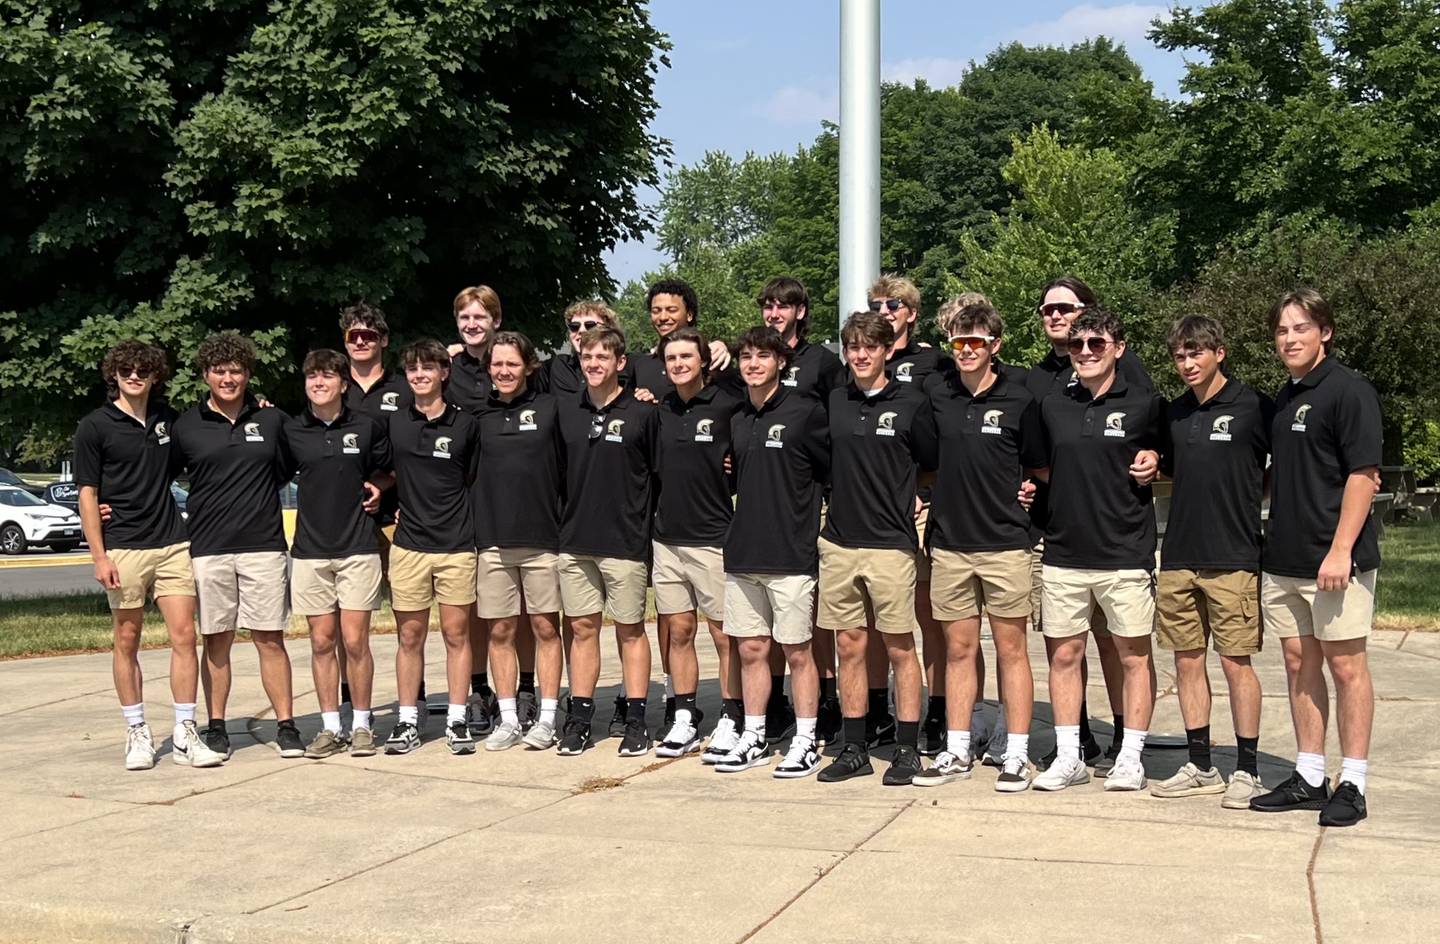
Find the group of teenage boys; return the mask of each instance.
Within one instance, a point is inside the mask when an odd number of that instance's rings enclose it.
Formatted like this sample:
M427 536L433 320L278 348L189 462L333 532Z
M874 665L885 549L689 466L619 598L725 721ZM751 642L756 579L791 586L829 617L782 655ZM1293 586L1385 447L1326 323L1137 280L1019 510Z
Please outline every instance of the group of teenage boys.
M727 346L698 332L695 291L677 279L654 284L646 299L658 343L634 352L603 302L577 302L564 313L572 349L542 362L526 336L501 329L500 299L485 285L464 290L453 302L460 344L418 340L399 352L404 377L383 367L390 331L380 310L362 303L341 312L346 351L312 350L302 364L308 406L291 418L248 390L256 349L235 333L207 338L195 358L209 395L181 414L164 402L165 354L135 340L118 343L101 364L110 402L82 420L74 442L82 524L115 618L114 678L128 727L126 767L155 765L136 655L146 599L153 596L170 632L175 762L205 767L230 758L225 714L235 630L251 631L282 757L375 754L370 620L388 580L398 630L396 719L382 750L401 755L421 746L425 644L434 605L446 654L446 745L456 754L523 746L571 756L591 749L603 619L613 622L624 684L609 728L623 756L695 754L722 774L773 764L774 777L840 781L873 774L870 750L894 743L884 784L935 787L970 777L977 762L997 767L997 792L1059 791L1102 775L1105 789L1174 797L1220 795L1226 809L1317 810L1326 826L1362 820L1373 700L1365 657L1379 559L1369 513L1380 465L1380 410L1374 388L1331 355L1335 320L1325 299L1307 288L1285 294L1268 313L1276 350L1291 378L1274 401L1228 375L1220 324L1190 315L1172 325L1167 344L1187 392L1167 405L1126 343L1123 325L1078 278L1056 278L1041 290L1037 311L1053 350L1030 370L1001 361L1005 321L984 296L965 294L943 303L936 320L949 354L916 339L920 294L908 279L883 275L841 329L841 358L808 341L809 295L796 279L774 278L758 295L761 323ZM1250 659L1262 646L1262 620L1283 647L1298 753L1293 775L1267 791L1258 772L1260 686ZM1156 694L1151 637L1173 653L1190 758L1172 777L1150 785L1141 760ZM291 611L308 618L322 731L306 746L295 728L285 631ZM1212 763L1206 647L1216 648L1230 695L1238 761L1228 782ZM1026 625L1044 634L1056 750L1037 764L1029 757L1033 694ZM1087 639L1094 634L1115 721L1108 752L1094 741L1085 700ZM722 715L703 739L696 637L703 616L718 657ZM646 714L652 667L644 610L652 586L666 689L665 714L653 745ZM1336 684L1343 763L1333 792L1325 776L1326 667ZM1000 712L992 731L981 732L982 618L993 639ZM1162 474L1174 482L1159 563L1152 484ZM298 481L295 538L287 553L278 492ZM179 473L189 479L188 521L182 521L168 489ZM209 725L195 725L197 676L203 682ZM568 666L569 699L560 721L560 685ZM203 659L195 659L197 600ZM821 745L840 746L824 766Z

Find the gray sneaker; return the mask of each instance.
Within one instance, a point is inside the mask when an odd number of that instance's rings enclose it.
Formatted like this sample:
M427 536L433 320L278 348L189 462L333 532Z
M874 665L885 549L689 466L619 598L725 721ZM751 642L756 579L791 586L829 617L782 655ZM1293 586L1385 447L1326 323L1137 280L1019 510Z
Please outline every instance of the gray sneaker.
M1192 762L1187 762L1173 776L1149 786L1151 795L1156 797L1173 798L1220 794L1226 792L1226 784L1222 775L1213 766L1207 770L1202 771Z
M373 732L369 728L361 727L353 730L350 739L350 756L355 757L367 757L376 755L376 746Z
M486 751L503 751L522 743L522 732L518 722L501 722L485 740L484 745Z
M1266 791L1259 777L1242 770L1236 770L1225 790L1221 805L1224 809L1233 809L1248 810L1250 806L1250 800L1261 795Z
M311 759L321 759L344 753L348 748L348 744L342 734L337 734L326 729L322 729L306 748L304 756Z
M547 750L553 747L557 741L557 732L553 722L537 720L523 738L523 743L526 748L533 750Z

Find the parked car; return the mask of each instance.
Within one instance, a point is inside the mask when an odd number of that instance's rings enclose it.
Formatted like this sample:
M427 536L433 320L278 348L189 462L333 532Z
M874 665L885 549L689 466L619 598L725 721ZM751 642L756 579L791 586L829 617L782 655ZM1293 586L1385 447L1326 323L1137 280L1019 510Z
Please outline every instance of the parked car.
M38 497L42 496L45 487L27 482L8 469L0 468L0 485L16 487Z
M188 520L188 514L187 510L188 500L188 491L176 483L172 482L170 486L170 492L180 511L182 520Z
M55 482L45 486L40 497L52 504L66 508L78 514L78 501L79 487L73 482Z
M82 540L79 518L74 512L61 506L49 503L20 487L0 485L0 552L12 555L22 554L31 546L47 546L59 553L75 550Z

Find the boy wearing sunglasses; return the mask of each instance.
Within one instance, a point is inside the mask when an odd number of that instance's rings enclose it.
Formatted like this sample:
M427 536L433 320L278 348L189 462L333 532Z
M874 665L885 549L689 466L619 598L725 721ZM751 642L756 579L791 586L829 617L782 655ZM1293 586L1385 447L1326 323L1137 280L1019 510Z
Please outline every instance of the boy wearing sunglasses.
M1150 486L1137 484L1140 453L1157 462L1165 403L1155 392L1136 388L1118 375L1116 363L1124 349L1124 330L1119 318L1102 309L1090 308L1073 321L1068 349L1079 382L1040 402L1047 442L1051 503L1042 562L1043 632L1050 642L1050 695L1054 707L1057 758L1034 782L1035 789L1052 791L1087 782L1091 778L1081 757L1080 717L1083 694L1081 670L1093 609L1101 608L1121 661L1125 721L1120 752L1106 779L1106 791L1138 791L1147 786L1141 756L1153 706L1151 643L1154 619L1155 518Z
M565 454L565 501L561 516L559 542L559 569L568 651L571 705L557 750L560 755L579 755L594 745L590 730L594 712L594 691L599 677L601 616L607 612L613 620L622 655L622 671L627 703L626 723L618 752L622 757L648 754L652 744L644 721L651 668L651 651L644 624L653 503L658 465L659 417L654 405L638 401L620 379L627 362L625 337L614 327L597 327L577 339L585 390L558 398L559 426Z
M566 308L563 318L570 346L570 353L557 353L544 362L534 376L538 392L553 394L562 401L572 399L587 387L580 363L580 341L587 333L603 327L619 329L618 319L614 311L603 301L586 299L574 302ZM633 365L626 360L619 374L622 385L634 388L635 376Z
M925 387L940 435L939 473L934 490L929 536L933 571L931 589L934 612L943 625L948 663L945 667L945 747L929 768L914 778L917 786L937 786L969 777L983 743L972 737L973 709L980 691L979 642L982 615L987 616L996 650L1003 708L1009 725L995 788L998 792L1024 792L1035 776L1029 757L1029 732L1033 701L1033 682L1027 650L1026 623L1032 611L1030 517L1017 496L1026 476L1047 476L1047 459L1038 403L1015 374L1000 370L996 360L1005 327L999 313L983 296L965 295L945 303L936 320L949 339L955 370L932 378Z

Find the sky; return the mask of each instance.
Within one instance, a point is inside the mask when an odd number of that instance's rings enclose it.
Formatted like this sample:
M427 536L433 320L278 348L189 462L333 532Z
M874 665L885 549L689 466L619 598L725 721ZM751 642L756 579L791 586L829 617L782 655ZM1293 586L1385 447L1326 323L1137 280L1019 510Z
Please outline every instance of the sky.
M661 68L655 84L660 109L652 130L673 143L675 164L691 164L713 149L741 157L747 152L792 151L816 138L822 120L838 120L839 0L651 0L652 23L671 38L670 68ZM1027 0L1004 2L965 0L881 0L881 67L883 80L911 82L919 76L933 86L955 85L972 60L981 60L999 45L1017 40L1028 45L1069 45L1101 34L1121 42L1162 96L1176 97L1184 63L1180 55L1157 49L1144 37L1150 21L1168 12L1169 4ZM621 243L606 259L611 274L620 285L662 265L663 256L645 243ZM647 190L646 200L653 204L659 193Z

